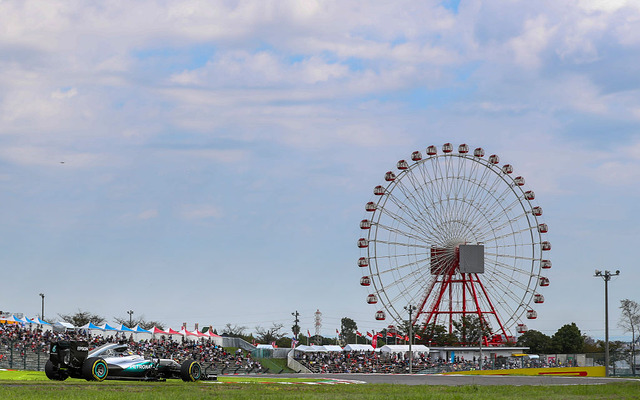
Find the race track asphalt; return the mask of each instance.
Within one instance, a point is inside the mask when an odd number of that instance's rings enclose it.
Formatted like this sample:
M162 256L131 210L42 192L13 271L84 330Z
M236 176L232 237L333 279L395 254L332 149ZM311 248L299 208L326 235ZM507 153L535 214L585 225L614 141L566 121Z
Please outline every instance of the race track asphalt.
M456 375L392 374L281 374L279 375L264 375L271 377L289 378L334 379L348 381L355 381L359 383L380 383L410 385L436 385L451 386L474 385L512 385L516 386L529 385L590 385L632 381L640 385L640 380L636 379L593 377L570 377L548 376L524 376Z

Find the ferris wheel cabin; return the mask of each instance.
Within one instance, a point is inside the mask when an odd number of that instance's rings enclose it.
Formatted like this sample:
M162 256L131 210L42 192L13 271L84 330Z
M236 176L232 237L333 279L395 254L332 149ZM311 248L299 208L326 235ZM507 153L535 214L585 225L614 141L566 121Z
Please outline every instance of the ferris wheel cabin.
M401 170L405 170L409 168L409 167L408 163L404 160L399 160L397 164L397 169Z

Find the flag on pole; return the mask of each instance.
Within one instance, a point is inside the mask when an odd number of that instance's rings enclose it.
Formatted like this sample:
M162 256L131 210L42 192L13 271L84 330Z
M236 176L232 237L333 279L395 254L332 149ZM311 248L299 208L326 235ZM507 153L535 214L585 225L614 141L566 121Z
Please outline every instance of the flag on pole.
M387 337L392 337L390 338L394 337L394 334L392 332L387 332L387 336L386 334Z
M308 329L307 331L308 337L311 337L310 331Z
M295 348L299 342L297 339L293 338L292 337L292 341L291 345L292 349L296 349Z
M422 339L420 335L416 334L414 335L415 339L420 340Z
M372 346L375 350L377 347L377 339L382 335L380 334L375 334L373 337L372 342Z
M409 341L409 336L408 335L404 337L404 341Z
M339 334L339 330L337 328L336 330L336 334Z
M362 337L363 335L358 331L356 331L356 335Z
M371 332L367 332L367 334L366 332L367 336L373 338L373 336Z

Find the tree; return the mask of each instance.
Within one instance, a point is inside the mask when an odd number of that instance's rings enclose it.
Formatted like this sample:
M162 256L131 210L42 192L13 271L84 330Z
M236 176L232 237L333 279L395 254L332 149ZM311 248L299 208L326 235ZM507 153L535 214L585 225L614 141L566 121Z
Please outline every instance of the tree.
M529 330L523 334L518 338L517 345L522 346L529 347L532 354L543 354L547 353L551 342L551 338L543 333L536 330Z
M57 314L63 321L70 323L75 326L78 327L85 325L88 323L92 323L95 325L100 325L105 322L105 318L100 316L96 314L93 314L88 311L77 310L79 311L74 314Z
M160 328L158 329L164 330L164 323L157 321L149 321L145 320L144 315L139 316L141 317L132 318L130 323L129 317L124 318L114 317L114 320L119 324L125 325L130 328L137 326L139 326L144 329L149 330L153 328L154 326Z
M636 333L638 333L640 328L640 304L634 301L627 299L623 299L621 302L620 309L622 310L621 317L617 325L625 331L623 332L628 332L632 334L631 347L631 362L632 374L635 375L635 349Z
M357 329L357 325L355 321L347 317L341 318L341 327L340 332L342 337L349 343L355 342L355 338Z
M595 339L585 334L583 334L584 343L582 352L585 353L599 353L604 351L604 350Z
M447 332L447 327L440 325L431 324L426 327L421 335L423 343L431 345L436 344L442 346L450 345L454 345L459 341L456 335L452 333Z
M582 352L584 345L584 338L579 329L575 323L563 325L553 336L552 335L550 352L565 354L573 354Z
M475 315L465 315L458 321L453 321L454 329L461 342L473 344L474 343L478 343L482 337L487 337L491 335L491 330L487 323L477 316Z
M227 323L223 329L222 331L222 335L230 337L240 337L244 336L244 333L247 328L246 326L231 325L230 323Z
M259 326L256 326L256 339L261 343L268 343L275 342L284 337L286 335L280 332L284 325L279 323L273 323L272 328L263 328Z

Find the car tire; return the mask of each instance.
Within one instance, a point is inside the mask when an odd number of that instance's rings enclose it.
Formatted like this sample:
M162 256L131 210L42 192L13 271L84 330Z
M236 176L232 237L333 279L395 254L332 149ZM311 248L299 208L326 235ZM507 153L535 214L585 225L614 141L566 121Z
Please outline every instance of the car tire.
M181 365L181 377L183 381L188 382L192 382L196 381L200 379L202 375L202 368L200 363L194 360L185 360Z
M102 381L107 378L108 372L108 366L105 360L101 358L97 357L93 357L85 360L82 367L82 377L89 381Z
M68 375L66 371L62 371L57 367L49 360L48 360L45 365L45 375L51 380L63 381L67 379Z

